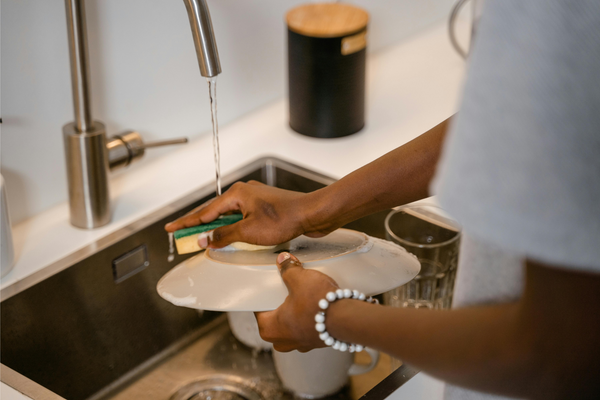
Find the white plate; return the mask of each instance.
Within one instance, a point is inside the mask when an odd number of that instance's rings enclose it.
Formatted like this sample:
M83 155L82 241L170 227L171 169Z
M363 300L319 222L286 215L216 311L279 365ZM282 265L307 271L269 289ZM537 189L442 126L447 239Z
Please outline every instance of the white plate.
M340 229L318 240L302 236L273 249L258 251L207 250L179 264L161 278L157 285L159 295L175 305L204 310L223 311L271 311L283 303L288 292L280 277L275 262L278 253L288 251L295 255L306 268L318 270L332 277L341 288L356 289L368 295L380 294L408 282L418 274L421 266L416 257L392 242L371 237L353 230Z

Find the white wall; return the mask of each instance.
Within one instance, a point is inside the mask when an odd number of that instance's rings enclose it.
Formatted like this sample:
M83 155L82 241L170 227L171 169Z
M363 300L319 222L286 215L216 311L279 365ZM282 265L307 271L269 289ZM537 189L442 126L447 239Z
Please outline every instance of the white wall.
M106 124L109 135L125 129L138 129L148 140L184 136L194 137L210 132L210 118L206 83L199 73L185 8L181 0L86 0L91 69L93 116ZM1 25L1 102L2 108L1 167L8 191L13 223L18 222L67 199L67 193L61 127L73 119L64 0L2 0ZM218 81L219 118L221 125L285 95L286 89L286 32L284 17L286 10L304 1L290 0L208 0L215 30L223 72ZM350 2L366 8L371 14L369 51L377 51L447 17L453 0L358 0ZM163 149L145 157L155 157L168 150ZM131 168L143 168L143 161Z

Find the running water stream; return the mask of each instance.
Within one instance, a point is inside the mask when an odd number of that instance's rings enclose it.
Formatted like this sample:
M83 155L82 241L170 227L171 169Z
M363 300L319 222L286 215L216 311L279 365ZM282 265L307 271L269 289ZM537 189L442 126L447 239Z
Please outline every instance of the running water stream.
M213 134L213 146L215 167L216 181L216 193L219 197L222 193L221 187L220 164L220 154L218 132L217 107L216 88L217 76L207 78L209 89L209 94L211 110L211 115Z
M222 195L220 169L220 154L218 132L217 107L216 88L217 76L207 78L211 111L211 116L213 136L213 146L216 181L216 192L217 196ZM169 233L169 252L168 261L171 262L174 260L174 240L173 233Z

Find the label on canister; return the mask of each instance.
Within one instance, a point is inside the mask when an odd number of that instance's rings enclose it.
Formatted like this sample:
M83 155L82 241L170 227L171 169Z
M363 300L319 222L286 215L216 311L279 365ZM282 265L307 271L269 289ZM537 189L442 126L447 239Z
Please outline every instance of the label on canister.
M347 55L352 54L361 50L365 48L367 43L366 37L367 33L366 30L354 35L343 38L341 42L341 55Z

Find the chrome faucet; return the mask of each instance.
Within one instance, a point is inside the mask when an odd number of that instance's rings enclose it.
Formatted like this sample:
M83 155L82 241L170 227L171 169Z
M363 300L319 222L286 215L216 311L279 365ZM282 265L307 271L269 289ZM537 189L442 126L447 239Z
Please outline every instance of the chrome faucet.
M188 142L185 138L149 143L144 143L139 133L134 131L128 131L107 139L104 123L94 121L91 115L87 36L85 13L85 0L65 0L66 5L71 75L75 121L67 124L63 128L69 194L70 216L71 224L79 228L90 229L102 226L111 221L109 190L109 171L124 167L142 157L146 148ZM188 12L193 39L202 76L209 78L222 73L213 29L208 8L205 0L183 0Z

